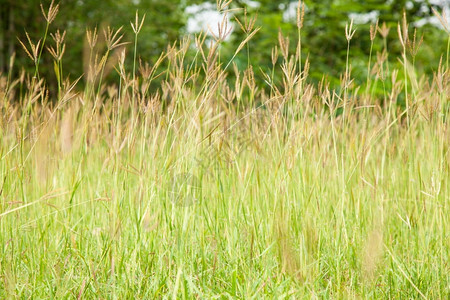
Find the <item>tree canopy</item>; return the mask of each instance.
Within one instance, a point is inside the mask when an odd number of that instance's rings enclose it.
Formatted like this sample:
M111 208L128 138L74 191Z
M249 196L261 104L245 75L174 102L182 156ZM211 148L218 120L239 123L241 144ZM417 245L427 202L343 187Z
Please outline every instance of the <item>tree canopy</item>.
M197 0L172 0L130 1L108 0L101 1L87 0L65 0L60 3L59 14L49 28L50 34L58 29L67 32L65 40L67 50L64 56L64 66L66 73L76 76L83 74L86 62L83 55L86 47L85 34L87 28L99 27L100 37L102 28L109 26L116 28L123 26L124 41L133 41L133 32L129 22L134 19L135 11L139 10L140 15L146 14L146 20L141 33L138 48L138 54L144 61L154 62L168 45L185 36L188 17L185 9L191 5L206 2ZM428 0L417 1L395 0L329 0L317 1L305 0L305 19L302 31L302 43L303 61L309 56L311 65L310 75L313 80L320 80L324 73L337 79L344 69L347 46L344 29L351 17L374 12L381 26L383 22L392 29L386 40L391 55L401 51L396 28L402 17L404 10L412 27L420 20L432 15L431 5ZM298 35L295 17L286 19L286 9L295 7L297 2L286 0L281 1L259 0L257 6L255 1L236 0L231 3L234 8L245 8L249 16L258 15L256 25L262 28L252 39L249 45L252 54L250 63L246 53L241 53L236 60L238 66L245 66L249 63L262 70L271 69L271 50L277 44L279 32L290 39L293 50L296 46ZM13 53L18 53L13 71L17 73L23 68L32 68L32 64L22 50L19 41L27 41L26 32L35 44L44 35L46 24L40 9L40 0L19 1L1 0L0 23L0 71L4 74L9 71L9 62ZM416 66L430 73L439 59L438 53L445 52L445 33L430 25L423 25L419 31L426 41L424 48L418 53L422 65ZM353 74L362 81L364 77L365 66L371 46L369 27L372 19L368 18L356 25L357 31L351 47ZM232 37L224 44L223 53L230 55L246 35L236 25ZM46 80L51 83L54 79L50 75L53 69L51 58L44 48L41 72L47 73ZM383 39L377 39L373 46L375 51L381 51L383 47ZM244 16L244 10L232 12L234 16L242 20ZM45 8L50 5L50 0L44 0L41 5ZM40 44L45 48L54 41L47 39L46 45ZM392 62L396 63L396 57L391 57ZM443 9L438 5L433 5L437 9ZM128 52L133 51L130 45Z

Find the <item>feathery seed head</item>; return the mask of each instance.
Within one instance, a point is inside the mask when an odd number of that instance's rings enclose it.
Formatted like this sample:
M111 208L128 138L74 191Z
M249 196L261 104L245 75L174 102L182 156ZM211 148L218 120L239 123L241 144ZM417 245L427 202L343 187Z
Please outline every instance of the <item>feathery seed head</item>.
M25 51L28 56L32 59L34 63L37 63L39 56L39 51L40 47L41 39L35 44L32 42L27 31L26 33L25 31L26 35L30 49L29 50L19 38L19 42Z
M371 24L370 27L370 40L373 41L375 39L378 27L378 21L379 23L378 18L375 25Z
M404 10L403 15L402 24L399 23L397 27L398 35L399 35L399 39L403 48L406 48L408 37L408 26L406 17L406 13Z
M352 39L356 31L356 29L353 29L353 20L352 18L350 24L347 23L345 27L345 32L346 38L348 42Z
M407 39L407 45L409 50L412 57L414 57L416 56L421 45L423 41L423 34L417 41L417 29L415 28L413 36L413 40Z
M137 36L141 30L145 20L146 15L144 14L141 20L139 21L138 11L136 11L135 19L135 23L130 22L133 31Z
M56 50L52 47L47 47L47 49L56 61L61 61L65 51L65 46L64 42L66 31L65 31L61 34L59 30L59 28L54 35L53 33L50 34L53 40L55 41L56 45Z
M103 31L106 42L106 43L108 50L112 50L116 48L124 45L128 43L120 43L121 39L123 38L123 34L120 35L120 31L122 30L123 26L122 26L117 30L115 32L108 26L106 30Z
M301 1L303 0L299 0L297 7L297 26L300 30L303 27L305 11L305 4Z
M88 44L91 50L94 48L97 42L98 36L97 32L97 28L95 27L93 31L92 31L89 29L86 30L86 35Z
M384 39L388 36L390 29L391 28L387 26L385 22L382 22L384 23L380 26L382 27L378 27L378 31L383 38Z
M40 6L41 10L41 11L44 17L48 24L52 23L56 17L58 13L59 9L59 4L55 5L54 4L54 0L52 0L47 13L45 11L41 2Z
M443 10L442 15L437 12L433 7L432 10L434 14L438 19L446 32L450 35L450 25L448 22L448 18L447 18L445 10Z

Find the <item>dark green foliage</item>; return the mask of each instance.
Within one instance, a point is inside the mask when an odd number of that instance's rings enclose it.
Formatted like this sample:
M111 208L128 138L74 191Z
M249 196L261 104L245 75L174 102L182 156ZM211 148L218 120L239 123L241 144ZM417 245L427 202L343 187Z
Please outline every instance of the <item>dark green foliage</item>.
M85 43L85 29L98 27L101 35L103 27L110 26L116 29L123 25L124 41L132 42L134 38L129 21L134 19L135 10L139 10L140 15L146 14L146 21L139 38L138 49L138 57L151 63L155 61L168 44L174 42L185 34L185 28L187 17L184 12L187 6L203 2L198 0L176 0L172 1L156 0L147 1L87 0L65 0L60 2L60 11L56 19L49 28L50 34L58 29L67 30L66 41L67 48L63 63L66 76L71 74L71 80L86 72ZM344 31L345 24L350 21L350 13L362 14L372 11L379 11L380 24L385 21L391 28L387 41L390 54L389 60L392 65L399 68L398 61L401 51L396 28L405 8L409 24L432 14L428 1L421 2L401 0L390 1L380 0L331 0L315 1L307 0L304 26L302 30L302 59L304 64L307 57L311 58L310 78L316 82L321 80L324 74L328 74L331 82L337 84L340 75L344 72L347 47ZM12 75L17 75L21 68L32 69L33 63L25 56L17 38L26 42L25 30L29 33L32 41L37 42L44 34L46 24L39 9L40 0L19 1L0 0L0 72L4 74L9 71L9 61L12 54L18 53ZM254 66L256 79L262 81L262 72L268 72L272 69L271 56L271 49L278 44L278 31L290 38L291 54L295 54L297 39L296 19L286 20L283 16L284 8L297 2L287 0L281 1L259 0L260 8L247 7L249 16L259 13L256 25L262 29L254 36L249 44L252 60L248 62L247 49L243 50L235 60L239 68L243 70L249 63ZM445 52L445 34L431 25L427 25L419 29L420 35L424 34L425 43L419 52L416 68L424 69L429 75L435 70L439 59L439 53ZM357 32L351 43L350 53L352 65L352 73L357 83L364 83L367 75L367 63L370 49L369 24L356 24ZM51 55L44 50L40 72L50 85L56 83ZM236 30L223 49L224 57L231 57L238 44L246 37L237 25ZM382 39L378 37L374 42L373 55L384 48ZM127 67L131 68L133 47L129 44ZM247 1L235 0L232 6L245 7ZM45 10L50 4L50 0L42 0ZM48 37L45 46L53 45L53 41ZM241 19L243 15L243 10L234 15ZM410 24L410 35L413 31Z
M398 40L397 24L402 21L403 11L406 12L411 39L414 31L414 23L419 20L432 15L431 6L428 1L421 2L401 0L390 1L376 0L355 1L351 0L329 0L317 1L305 0L306 8L304 26L302 30L302 41L303 63L308 55L311 59L310 78L317 82L326 74L330 76L329 80L338 84L340 74L344 73L347 47L347 42L345 36L345 24L351 20L351 14L364 14L374 11L379 11L379 24L385 23L391 28L387 41L388 48L390 55L389 59L391 64L400 69L397 58L401 56L401 46ZM286 7L290 1L280 1L260 0L261 6L257 9L247 8L251 14L258 12L258 21L256 25L261 27L260 32L254 37L250 43L252 51L252 64L261 68L266 71L271 68L271 50L278 42L277 36L279 28L284 35L290 38L290 44L291 54L294 55L297 42L297 30L295 17L291 20L283 20L282 4ZM444 32L431 25L426 25L418 29L418 38L424 34L424 44L418 54L418 59L421 63L414 66L423 69L429 74L438 67L440 53L445 53L446 45L446 36ZM356 24L356 33L351 42L350 53L352 68L352 75L359 84L365 82L367 73L367 65L370 49L370 39L369 28L371 21L364 24ZM374 42L373 54L376 59L376 51L382 52L383 47L383 40L378 34ZM235 34L233 41L242 39L246 34L240 32ZM240 59L245 60L246 54L242 53ZM243 1L238 1L240 5L245 5ZM439 10L443 8L434 6ZM408 1L411 5L405 5Z
M146 14L146 22L141 33L141 38L138 45L138 53L143 60L151 62L157 58L169 43L176 41L183 33L183 29L186 20L183 13L184 9L181 0L169 1L154 0L150 1L142 1L138 4L134 4L134 1L97 0L65 0L60 2L59 12L54 22L50 25L49 33L54 32L58 29L67 31L66 38L66 50L63 61L65 74L71 74L72 79L86 72L84 67L87 62L83 55L83 51L87 46L85 41L86 29L99 28L99 41L102 41L103 29L110 26L116 30L123 25L124 42L130 42L134 39L130 23L134 18L137 9L140 15ZM1 9L0 48L0 72L7 73L8 69L9 59L13 53L17 53L14 75L18 73L22 67L29 69L33 68L33 63L25 54L18 40L19 39L27 45L26 32L30 35L31 41L36 42L44 36L46 22L40 11L40 0L19 1L1 0L0 5ZM50 85L54 80L52 56L44 49L43 58L41 62L40 72ZM49 46L55 44L49 36L44 46ZM43 6L46 11L51 1L43 0ZM128 47L128 52L132 51L132 47Z

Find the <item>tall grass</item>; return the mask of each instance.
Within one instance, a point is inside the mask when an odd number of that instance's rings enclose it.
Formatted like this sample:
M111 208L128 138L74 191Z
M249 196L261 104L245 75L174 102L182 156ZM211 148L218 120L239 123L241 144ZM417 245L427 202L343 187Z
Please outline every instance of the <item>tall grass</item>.
M255 82L252 68L243 71L234 68L236 82L232 87L228 78L235 56L245 47L258 29L253 21L241 23L247 37L238 47L231 61L221 61L220 46L227 31L226 17L221 25L221 33L208 44L204 34L172 44L154 65L137 64L136 43L144 20L136 16L132 74L127 73L120 31L104 30L107 46L103 53L96 46L97 30L88 30L90 66L84 91L63 76L64 35L56 32L53 52L60 90L55 99L50 99L44 80L39 77L39 64L44 44L29 42L32 50L27 52L35 63L36 77L24 73L18 78L1 77L0 87L0 297L5 298L245 298L413 298L446 299L450 293L449 267L450 195L449 72L448 63L436 62L436 72L432 80L408 65L406 49L403 54L404 72L388 67L386 51L367 64L370 86L381 82L385 94L380 98L370 90L360 91L351 78L351 51L352 25L347 30L348 52L347 66L343 73L341 90L331 90L325 78L317 87L308 81L309 58L303 62L300 39L296 53L289 53L288 39L280 34L280 43L271 56L274 68L282 68L283 78L274 78L274 72L265 75L270 95ZM103 79L108 64L113 64L117 74L117 85L105 85ZM408 46L407 30L399 30L402 45ZM229 2L220 0L217 7L227 14ZM407 107L398 104L402 92L406 94ZM299 8L299 40L304 15ZM380 30L384 42L390 30L384 26ZM407 93L408 81L414 88L414 93ZM162 80L158 88L153 88L156 78ZM370 35L373 42L377 28L373 28ZM50 29L49 13L44 13ZM195 55L186 55L194 47Z

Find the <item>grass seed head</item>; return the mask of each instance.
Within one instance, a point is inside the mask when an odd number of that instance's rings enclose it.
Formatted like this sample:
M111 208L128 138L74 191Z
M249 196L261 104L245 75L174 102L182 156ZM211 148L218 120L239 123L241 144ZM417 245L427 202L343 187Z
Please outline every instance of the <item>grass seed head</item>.
M36 44L35 44L32 42L28 33L27 31L26 33L25 31L28 42L30 49L27 48L23 42L19 39L18 38L19 42L25 51L26 53L35 64L38 62L41 39L40 38Z
M297 19L297 23L296 21L297 26L299 29L303 28L304 21L305 9L305 5L302 0L300 0L298 1L297 10L297 15L296 13Z
M356 31L356 29L353 29L353 24L354 20L352 18L350 24L347 23L345 27L345 35L348 42L352 39Z
M387 26L385 22L382 22L384 23L380 26L382 27L378 27L378 31L383 38L384 39L386 39L389 34L390 29L391 28Z
M371 24L370 27L370 40L373 41L375 39L378 28L378 23L379 21L377 20L375 25Z
M52 23L56 17L58 13L59 9L59 4L55 5L54 2L54 0L52 0L52 1L47 12L45 12L44 8L41 2L40 6L41 10L41 11L44 17L48 24Z

